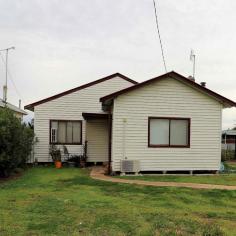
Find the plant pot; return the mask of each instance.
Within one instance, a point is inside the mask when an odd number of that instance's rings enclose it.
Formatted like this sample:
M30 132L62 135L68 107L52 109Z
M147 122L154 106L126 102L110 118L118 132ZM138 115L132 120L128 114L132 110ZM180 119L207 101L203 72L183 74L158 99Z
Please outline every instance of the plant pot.
M86 166L86 162L82 160L80 160L80 167L84 168Z
M60 161L55 161L55 167L58 169L62 167L62 162Z
M69 162L67 162L69 167L75 167L75 164L77 163L73 162L67 161Z

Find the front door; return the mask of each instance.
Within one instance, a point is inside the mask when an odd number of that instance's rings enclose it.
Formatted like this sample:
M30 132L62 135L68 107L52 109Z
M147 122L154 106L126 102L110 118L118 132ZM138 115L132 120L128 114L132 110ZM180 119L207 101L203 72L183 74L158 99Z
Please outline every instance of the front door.
M108 120L106 119L88 119L86 123L86 130L87 150L87 162L107 162L108 160L108 145L109 129Z

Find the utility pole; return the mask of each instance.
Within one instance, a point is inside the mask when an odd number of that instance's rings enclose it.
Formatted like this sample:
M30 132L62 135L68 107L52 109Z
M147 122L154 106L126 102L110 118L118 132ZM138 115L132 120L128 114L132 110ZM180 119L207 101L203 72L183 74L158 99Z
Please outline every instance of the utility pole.
M15 49L15 47L9 47L11 48L1 49L0 51L5 51L6 53L6 60L5 62L6 70L5 74L6 72L5 77L5 84L3 88L3 100L6 104L7 100L7 93L8 77L8 51L12 49Z
M193 61L193 78L195 78L195 64L196 54L195 56L193 49L192 51L191 49L190 60Z

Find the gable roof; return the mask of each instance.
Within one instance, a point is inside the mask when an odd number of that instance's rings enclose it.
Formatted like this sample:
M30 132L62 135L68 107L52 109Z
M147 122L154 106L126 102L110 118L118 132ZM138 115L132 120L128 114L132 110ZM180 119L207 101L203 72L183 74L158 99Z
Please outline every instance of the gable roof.
M136 89L161 80L169 78L173 78L177 80L181 81L193 88L206 94L220 102L224 104L225 107L236 107L236 103L233 101L225 97L224 97L217 93L205 87L204 87L193 81L173 71L167 73L162 75L143 82L133 86L129 87L100 98L100 102L104 102L110 100L112 100L118 96L125 93L132 91Z
M1 98L0 100L0 107L5 107L5 106L11 110L15 112L19 113L23 115L27 115L27 113L23 110L16 106L10 103L6 102L6 104Z
M63 92L52 96L41 100L30 104L25 106L24 109L27 109L33 111L35 106L42 104L47 102L58 98L69 94L75 92L89 87L105 81L112 79L116 77L119 77L129 82L134 84L138 84L139 83L119 73L114 73L114 74L107 76L97 80L91 82L80 86Z

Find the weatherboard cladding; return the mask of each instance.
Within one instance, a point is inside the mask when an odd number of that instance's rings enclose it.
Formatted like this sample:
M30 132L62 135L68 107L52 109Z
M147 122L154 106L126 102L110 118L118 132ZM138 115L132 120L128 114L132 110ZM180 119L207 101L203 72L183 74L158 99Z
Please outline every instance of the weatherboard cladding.
M142 171L184 170L219 170L221 154L221 122L222 104L202 93L173 78L166 78L165 80L157 81L138 88L127 93L120 95L114 99L113 112L112 143L112 166L114 171L120 171L120 160L126 158L130 160L140 160ZM157 117L172 117L191 118L190 134L190 148L152 148L148 147L148 117L152 116Z

